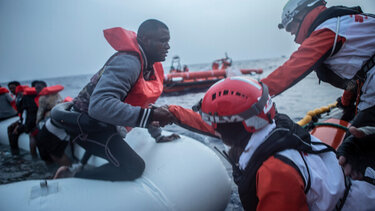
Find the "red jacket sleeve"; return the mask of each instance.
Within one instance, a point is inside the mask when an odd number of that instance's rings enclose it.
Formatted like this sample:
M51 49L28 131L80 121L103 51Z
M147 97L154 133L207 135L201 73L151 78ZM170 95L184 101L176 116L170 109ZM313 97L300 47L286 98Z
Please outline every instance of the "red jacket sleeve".
M206 135L217 137L213 128L205 122L204 122L199 114L190 109L187 109L180 106L174 105L170 105L169 107L169 111L174 114L174 115L179 121L178 125L189 130Z
M257 207L257 211L291 210L308 211L308 206L305 193L304 192L304 183L302 178L295 168L274 157L270 157L269 159L265 161L258 171L256 180L257 195L259 202Z
M273 96L278 95L298 82L306 76L317 67L328 57L331 52L335 38L335 33L328 29L322 29L313 32L290 57L289 60L275 70L269 75L265 78L260 80L268 86L270 95ZM337 43L343 43L345 40L345 38L338 36Z

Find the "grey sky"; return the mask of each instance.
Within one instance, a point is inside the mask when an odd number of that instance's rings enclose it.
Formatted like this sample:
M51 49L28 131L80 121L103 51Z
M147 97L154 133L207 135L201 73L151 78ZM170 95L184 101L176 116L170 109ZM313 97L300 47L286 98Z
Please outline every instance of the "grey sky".
M150 18L155 18L163 21L169 26L171 35L171 47L167 59L163 64L169 66L171 59L174 55L180 55L183 64L209 63L216 59L223 57L225 52L234 60L256 59L278 57L282 55L288 56L296 49L297 45L293 44L293 37L284 31L277 29L277 25L280 21L281 12L286 0L190 0L183 1L172 0L0 0L0 82L12 80L24 80L50 77L93 73L97 71L114 51L106 42L102 33L103 29L119 26L135 31L141 22ZM375 0L328 0L328 6L340 4L348 6L360 5L365 12L375 13Z

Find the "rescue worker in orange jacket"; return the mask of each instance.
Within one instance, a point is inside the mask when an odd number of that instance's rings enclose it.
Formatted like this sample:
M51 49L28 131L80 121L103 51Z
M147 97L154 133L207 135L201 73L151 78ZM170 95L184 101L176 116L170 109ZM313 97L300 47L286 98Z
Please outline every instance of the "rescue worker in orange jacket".
M199 114L187 109L173 105L169 106L169 110L180 120L176 123L188 128L192 128L220 137L224 144L230 146L229 155L224 153L232 164L234 181L238 186L238 190L242 204L245 210L372 210L375 206L375 190L371 184L363 181L353 181L344 175L341 167L338 163L334 150L330 146L326 145L291 120L288 116L276 112L276 108L269 95L267 86L252 79L243 77L234 77L223 79L210 87L200 102L195 107Z
M325 0L289 0L283 9L282 18L282 23L278 26L295 36L295 42L301 45L299 47L286 62L261 81L268 85L271 96L276 96L297 83L314 70L320 81L327 82L336 87L345 90L343 97L339 99L341 105L348 107L351 103L356 102L358 113L351 122L354 127L375 126L375 21L375 16L371 14L366 14L362 12L361 8L357 7L347 8L349 7L337 6L327 8ZM362 156L349 149L354 145L355 139L347 139L339 149L340 162L344 167L345 173L353 178L360 178L364 174L363 167L357 166L357 157ZM375 166L375 159L371 163L367 163L366 166ZM370 141L362 146L371 148ZM375 147L371 152L375 153ZM344 145L351 145L347 147Z
M106 63L100 71L95 74L74 100L71 113L79 113L79 118L75 120L75 128L80 131L70 131L71 138L90 153L108 160L109 163L94 169L86 170L76 173L74 177L116 181L123 180L132 180L138 178L143 173L145 166L143 159L126 143L117 128L132 127L141 127L148 128L152 136L159 142L170 141L176 139L178 135L163 136L159 127L172 123L173 115L165 108L149 106L154 103L162 93L164 73L161 61L164 61L168 53L170 36L168 27L160 21L153 19L144 21L140 26L137 33L118 27L104 30L104 36L112 47L117 51ZM68 167L62 167L57 171L55 178L70 176L74 174ZM54 110L52 110L52 123L58 124L54 116ZM69 122L68 118L63 122Z

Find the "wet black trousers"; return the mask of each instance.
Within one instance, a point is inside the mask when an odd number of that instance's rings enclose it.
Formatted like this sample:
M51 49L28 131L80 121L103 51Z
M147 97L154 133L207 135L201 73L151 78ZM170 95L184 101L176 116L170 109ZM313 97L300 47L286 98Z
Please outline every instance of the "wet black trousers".
M100 180L119 181L133 180L141 176L145 168L145 162L123 139L117 131L115 127L110 124L105 127L90 128L90 132L86 133L87 136L80 134L72 135L72 137L77 137L75 142L86 150L90 154L103 158L109 161L108 163L96 168L82 170L75 175L75 177L80 178L96 179Z

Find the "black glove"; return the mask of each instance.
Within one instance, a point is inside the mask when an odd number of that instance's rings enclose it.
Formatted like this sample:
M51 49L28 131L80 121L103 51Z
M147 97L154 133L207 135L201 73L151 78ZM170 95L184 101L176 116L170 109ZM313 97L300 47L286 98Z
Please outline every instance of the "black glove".
M337 157L342 156L346 158L346 163L351 165L353 170L359 172L364 175L366 168L369 167L375 169L375 136L373 135L365 137L360 139L351 135L346 138L340 146L337 151Z
M351 105L346 106L342 104L342 97L338 97L336 101L337 101L337 107L343 110L343 114L341 119L346 121L350 121L354 118L355 114L355 105L353 104L349 104Z
M347 107L343 105L342 102L342 97L339 97L335 100L337 101L337 105L335 105L339 108L344 109L342 108Z

